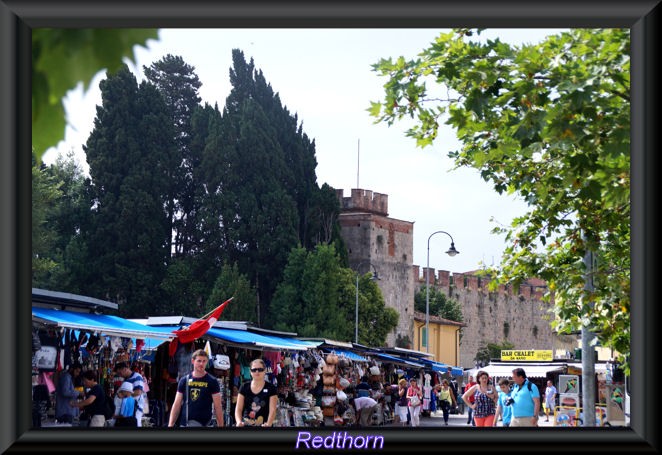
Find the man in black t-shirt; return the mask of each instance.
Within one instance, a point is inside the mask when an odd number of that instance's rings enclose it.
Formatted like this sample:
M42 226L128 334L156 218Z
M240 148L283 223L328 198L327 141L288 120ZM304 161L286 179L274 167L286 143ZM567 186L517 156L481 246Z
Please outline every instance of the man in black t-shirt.
M224 422L220 391L220 387L216 378L205 371L209 358L204 349L198 349L192 355L193 372L186 375L180 379L170 414L168 426L174 427L184 402L186 403L180 426L206 426L210 423L212 414L212 404L214 410L218 427L224 427Z

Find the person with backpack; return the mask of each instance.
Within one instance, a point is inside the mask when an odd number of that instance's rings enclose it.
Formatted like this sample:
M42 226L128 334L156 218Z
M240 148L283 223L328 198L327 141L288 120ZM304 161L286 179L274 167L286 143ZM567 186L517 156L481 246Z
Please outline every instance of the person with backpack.
M143 414L145 397L144 388L144 379L142 375L132 370L127 362L118 362L115 366L114 371L122 377L124 378L124 381L132 385L133 389L132 395L136 401L137 405L136 418L138 427L142 427L142 418Z
M86 414L89 418L89 427L104 427L106 419L106 402L107 398L105 393L97 381L96 371L88 370L82 373L84 387L88 390L84 400L79 402L73 401L70 403L72 407L84 408Z
M515 384L510 397L505 404L512 407L512 412L511 427L534 427L538 426L538 417L540 409L540 394L537 386L529 381L523 368L516 368L512 370L512 379Z
M137 421L136 417L137 407L137 403L133 395L133 385L127 382L123 382L116 392L117 397L121 400L119 406L116 405L116 413L113 417L115 421L115 427L137 427Z

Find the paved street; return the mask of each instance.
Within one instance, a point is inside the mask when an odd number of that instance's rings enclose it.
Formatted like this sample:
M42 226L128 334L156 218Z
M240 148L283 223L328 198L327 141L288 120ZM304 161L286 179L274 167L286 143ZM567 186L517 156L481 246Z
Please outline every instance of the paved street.
M420 421L420 427L445 427L443 417L441 413L437 415L433 415L429 417L421 416ZM472 426L467 424L467 414L459 415L455 415L451 414L449 417L448 427L470 427ZM542 427L553 426L553 423L551 417L549 422L545 422L545 417L543 416L539 418L538 426ZM396 424L387 424L386 427L395 427L400 426L400 422ZM500 422L498 426L502 426Z
M420 427L445 427L442 413L440 413L430 416L420 416ZM449 417L448 427L460 427L475 428L468 424L467 423L467 417L466 413L461 415L451 414ZM538 427L553 427L553 420L550 416L550 420L546 423L544 415L540 417L539 416ZM377 426L373 428L394 427L401 427L401 423L391 423L381 426ZM332 418L325 418L325 425L330 426L334 426ZM499 422L499 426L501 426L501 422Z

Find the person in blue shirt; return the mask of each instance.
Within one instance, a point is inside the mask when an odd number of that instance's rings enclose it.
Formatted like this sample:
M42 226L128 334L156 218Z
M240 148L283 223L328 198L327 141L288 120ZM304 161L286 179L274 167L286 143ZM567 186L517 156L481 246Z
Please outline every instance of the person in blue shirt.
M357 396L358 397L369 397L371 388L369 382L369 377L366 375L364 375L361 380L361 381L355 388Z
M549 421L549 415L551 410L552 416L554 416L554 412L556 400L557 390L554 386L552 380L547 380L547 386L544 392L544 399L543 406L546 418L545 421Z
M79 397L82 393L75 389L74 380L79 377L82 370L81 363L75 362L70 366L68 370L61 373L57 382L56 391L56 410L55 415L58 422L63 423L72 423L74 417L79 416L79 409L70 405L71 401Z
M137 411L137 404L135 399L133 396L133 385L128 382L123 382L117 391L116 394L120 400L120 405L116 407L115 423L114 427L137 427L137 420L135 416Z
M534 427L538 425L538 417L540 409L540 394L537 386L529 381L523 368L515 368L512 372L512 379L515 384L510 397L506 402L507 405L512 407L511 427Z
M510 385L510 381L506 378L501 378L498 383L500 388L495 417L493 422L493 426L497 426L497 424L500 414L502 418L502 426L506 427L510 426L512 415L512 406L507 406L505 403L508 398L511 394Z

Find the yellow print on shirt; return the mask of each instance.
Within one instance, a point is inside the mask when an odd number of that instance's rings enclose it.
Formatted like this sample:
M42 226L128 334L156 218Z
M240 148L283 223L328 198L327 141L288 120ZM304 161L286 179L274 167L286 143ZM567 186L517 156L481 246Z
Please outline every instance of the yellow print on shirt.
M207 388L209 383L200 381L189 380L188 385L190 392L190 397L191 401L197 401L201 394L201 388Z

